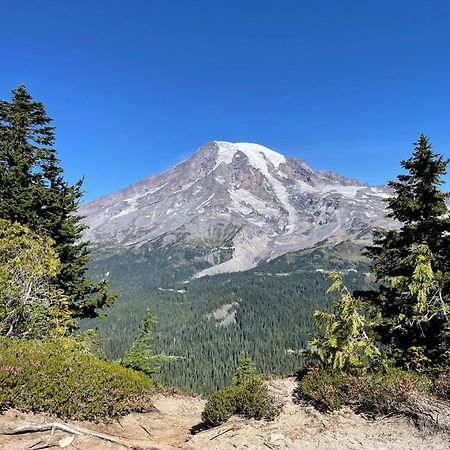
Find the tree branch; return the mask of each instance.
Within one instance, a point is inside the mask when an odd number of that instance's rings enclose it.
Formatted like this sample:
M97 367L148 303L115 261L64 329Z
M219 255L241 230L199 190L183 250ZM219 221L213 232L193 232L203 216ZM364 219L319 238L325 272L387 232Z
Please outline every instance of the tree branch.
M77 435L77 436L88 435L107 441L121 445L129 449L138 450L160 450L155 447L142 446L133 444L119 438L106 434L97 432L60 422L49 422L51 423L35 424L27 424L14 428L7 429L0 434L7 435L15 435L20 434L58 430Z

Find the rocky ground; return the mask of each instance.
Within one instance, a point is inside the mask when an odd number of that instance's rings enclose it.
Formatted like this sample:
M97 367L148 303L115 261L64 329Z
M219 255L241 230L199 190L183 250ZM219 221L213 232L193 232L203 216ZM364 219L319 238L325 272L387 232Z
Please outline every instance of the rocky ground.
M96 424L88 422L68 422L68 425L107 435L121 442L109 442L101 438L84 434L76 435L58 430L9 436L0 435L0 449L5 450L25 449L34 450L49 448L62 448L83 450L138 449L174 449L178 448L192 450L263 449L327 449L341 450L348 449L399 449L450 449L450 435L425 428L419 430L409 419L398 417L388 417L374 421L344 409L334 414L323 414L311 407L300 406L294 403L292 395L295 385L294 378L270 381L271 389L283 404L283 411L275 421L269 422L233 418L221 427L191 433L197 428L205 402L200 398L175 395L171 396L157 395L154 399L155 410L144 414L132 414L113 424ZM58 421L42 414L36 415L9 411L0 416L0 431L26 424L39 424Z

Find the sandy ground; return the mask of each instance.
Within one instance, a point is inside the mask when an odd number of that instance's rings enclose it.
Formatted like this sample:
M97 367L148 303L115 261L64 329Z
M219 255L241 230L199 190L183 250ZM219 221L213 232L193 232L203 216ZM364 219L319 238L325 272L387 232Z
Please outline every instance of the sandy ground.
M155 396L154 401L155 411L143 414L130 414L114 424L95 424L87 422L71 422L69 423L120 438L131 448L136 447L151 449L223 450L232 449L286 449L305 450L314 449L333 450L361 449L374 450L391 449L395 450L450 449L450 436L425 429L419 430L408 419L395 417L375 420L369 420L345 409L333 414L323 414L310 407L295 405L292 400L292 393L295 387L295 379L283 379L270 381L270 387L283 405L283 412L274 422L268 422L233 418L220 427L191 434L190 429L200 423L200 417L205 401L199 398L182 396ZM47 448L61 448L85 450L125 449L126 445L113 444L94 437L71 435L62 431L31 433L15 436L0 435L0 450L37 450ZM0 416L0 430L26 423L37 423L52 422L56 420L41 414L37 415L10 411Z

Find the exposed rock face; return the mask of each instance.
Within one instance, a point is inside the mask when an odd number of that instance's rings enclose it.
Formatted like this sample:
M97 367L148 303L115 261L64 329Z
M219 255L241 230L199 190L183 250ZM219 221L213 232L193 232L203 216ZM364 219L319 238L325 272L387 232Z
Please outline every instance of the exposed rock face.
M190 158L164 173L147 178L117 193L103 197L81 206L79 212L86 217L85 222L90 227L85 237L114 251L133 246L140 246L162 237L165 245L173 245L180 241L206 245L228 254L220 263L199 272L196 276L245 270L256 266L259 262L272 259L288 252L310 247L326 239L368 239L371 228L386 225L384 199L390 195L386 187L372 187L334 173L313 171L305 162L295 158L288 158L261 145L246 143L234 143L214 141L201 148Z

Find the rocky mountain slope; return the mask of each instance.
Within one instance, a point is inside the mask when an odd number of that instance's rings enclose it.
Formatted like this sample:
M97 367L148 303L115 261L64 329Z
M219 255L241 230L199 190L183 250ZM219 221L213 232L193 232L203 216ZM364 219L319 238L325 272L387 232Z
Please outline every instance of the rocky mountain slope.
M158 246L192 245L209 249L203 256L206 267L196 273L197 277L219 273L245 270L289 252L311 247L325 240L367 239L370 229L386 224L384 199L390 195L385 187L372 187L330 172L314 171L302 160L289 158L260 145L248 143L234 143L214 141L201 148L190 158L164 173L147 178L117 193L103 197L81 206L79 212L86 217L85 221L89 228L85 236L110 254L158 242Z
M257 144L213 142L198 150L191 158L162 174L147 178L119 192L83 205L80 210L90 228L85 235L94 245L90 276L102 278L108 273L112 289L121 292L120 299L109 309L105 320L86 322L83 326L97 328L108 356L114 359L120 358L128 351L140 328L145 310L150 307L159 319L154 328L153 350L175 356L175 360L161 369L160 382L190 391L208 393L223 386L234 371L238 353L246 350L262 373L293 374L300 366L299 350L306 346L314 325L313 314L316 309L326 306L331 299L325 293L329 285L327 272L339 269L350 289L365 288L372 282L366 260L360 255L373 227L389 224L385 217L385 199L390 194L385 187L372 187L333 173L314 171L301 160L289 158Z

